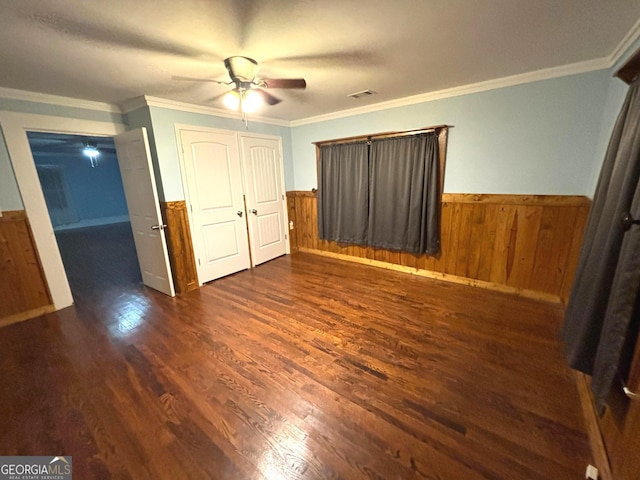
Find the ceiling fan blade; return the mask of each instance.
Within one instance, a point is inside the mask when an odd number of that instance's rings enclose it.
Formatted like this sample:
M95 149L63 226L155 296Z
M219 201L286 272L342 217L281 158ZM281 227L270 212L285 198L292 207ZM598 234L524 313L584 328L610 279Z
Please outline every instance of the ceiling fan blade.
M64 152L68 151L73 148L68 144L64 144L60 143L56 144L50 143L52 144L37 144L31 145L31 151L39 153L51 153Z
M368 50L356 49L345 51L330 51L324 53L272 58L262 60L273 67L285 65L291 68L302 66L306 68L335 68L356 67L360 69L367 67L383 65L384 61L378 54L375 54Z
M259 93L267 104L271 106L275 105L281 102L282 100L276 97L262 89L256 88L255 91Z
M229 85L233 82L225 82L217 80L211 79L200 78L184 76L171 76L172 80L186 81L205 82L210 82L223 85Z
M302 78L292 79L274 79L262 78L260 84L267 88L297 89L306 89L306 80Z

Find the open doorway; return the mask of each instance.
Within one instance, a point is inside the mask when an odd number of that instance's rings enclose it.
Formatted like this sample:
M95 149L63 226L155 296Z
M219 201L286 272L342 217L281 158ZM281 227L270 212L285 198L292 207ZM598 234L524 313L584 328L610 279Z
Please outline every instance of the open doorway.
M114 144L112 138L38 132L28 132L27 135L56 239L73 296L76 301L92 297L106 289L125 288L140 284L141 278L125 196Z

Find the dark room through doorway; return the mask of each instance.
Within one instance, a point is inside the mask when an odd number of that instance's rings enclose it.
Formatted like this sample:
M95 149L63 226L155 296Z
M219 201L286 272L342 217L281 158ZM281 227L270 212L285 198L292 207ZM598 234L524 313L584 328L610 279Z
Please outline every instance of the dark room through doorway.
M84 298L93 298L106 290L130 288L141 284L141 276L113 138L38 132L27 132L28 139L58 246L74 299L77 303Z

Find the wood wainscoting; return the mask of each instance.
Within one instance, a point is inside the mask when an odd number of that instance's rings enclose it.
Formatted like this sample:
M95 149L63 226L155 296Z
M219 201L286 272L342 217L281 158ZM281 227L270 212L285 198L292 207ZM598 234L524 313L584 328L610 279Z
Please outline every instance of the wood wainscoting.
M0 219L0 327L53 311L52 301L37 252L28 220L24 210L2 212Z
M166 233L168 249L175 289L177 293L184 293L193 290L198 289L199 285L187 210L186 201L160 202L164 222L167 226Z
M442 251L438 256L419 255L331 242L318 239L316 194L308 191L291 191L287 193L289 220L295 223L291 232L291 252L304 251L352 260L416 274L484 287L551 301L567 301L579 256L580 248L590 206L590 199L580 196L513 195L483 194L443 194L442 201L441 241Z

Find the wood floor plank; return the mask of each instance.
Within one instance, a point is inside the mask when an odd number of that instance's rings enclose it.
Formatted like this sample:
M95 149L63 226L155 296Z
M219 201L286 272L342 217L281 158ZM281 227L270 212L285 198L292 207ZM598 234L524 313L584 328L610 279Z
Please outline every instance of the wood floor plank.
M0 414L5 421L0 432L0 453L22 455L71 454L77 478L362 479L523 479L580 478L591 455L573 377L564 363L558 337L562 312L559 306L298 252L215 282L172 299L139 285L134 276L125 279L81 278L82 268L74 269L75 281L82 283L72 308L0 329L0 370ZM104 274L108 269L95 265L87 271Z

